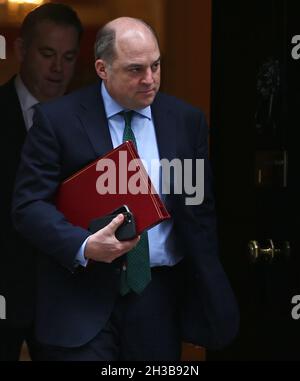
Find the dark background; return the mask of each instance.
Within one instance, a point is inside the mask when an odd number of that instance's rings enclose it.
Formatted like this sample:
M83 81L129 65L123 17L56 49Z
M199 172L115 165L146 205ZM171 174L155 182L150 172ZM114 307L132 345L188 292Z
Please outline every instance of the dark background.
M291 59L292 36L300 33L299 3L291 1L267 1L225 2L213 1L212 107L211 112L211 156L214 170L219 226L221 257L239 301L241 312L241 324L239 336L231 346L223 351L208 354L208 359L233 360L300 360L300 322L291 318L292 307L291 300L293 296L300 293L299 280L299 246L296 240L297 213L298 203L295 197L295 151L293 147L299 127L298 112L299 108L300 62ZM275 247L282 250L272 259L263 255L254 264L249 255L248 242L256 239L263 249L270 246L268 239L272 239ZM284 151L288 159L288 169L285 187L281 174L281 167L272 155L274 151L280 156ZM271 175L264 184L257 185L257 167L269 164ZM273 68L279 69L273 79L273 89L269 82L271 68L263 70L263 64L273 62ZM281 249L288 241L291 248L290 253ZM264 161L255 163L260 152L264 153ZM273 94L271 112L268 92Z

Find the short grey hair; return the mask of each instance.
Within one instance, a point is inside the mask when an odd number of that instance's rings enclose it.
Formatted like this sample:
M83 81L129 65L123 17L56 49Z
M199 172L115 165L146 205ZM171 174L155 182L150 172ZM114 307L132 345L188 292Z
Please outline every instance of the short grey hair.
M114 59L116 54L115 49L115 44L116 34L115 30L109 27L105 26L99 30L97 34L95 43L94 48L95 59L102 59L106 61L111 64Z
M96 40L94 46L94 50L95 60L102 59L106 61L111 65L114 59L115 59L116 55L115 47L116 33L115 29L114 29L109 26L105 25L105 26L101 28L98 32L96 36ZM158 37L156 33L152 27L143 20L136 18L132 18L142 24L151 32L159 47Z

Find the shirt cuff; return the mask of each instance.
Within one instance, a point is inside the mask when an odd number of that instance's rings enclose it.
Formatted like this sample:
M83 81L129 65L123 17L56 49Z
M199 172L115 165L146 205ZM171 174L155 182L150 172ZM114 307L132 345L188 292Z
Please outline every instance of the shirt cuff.
M87 260L84 256L84 252L87 241L90 238L88 237L83 243L76 254L75 261L75 267L78 267L80 265L84 267L86 267L88 263L88 258Z

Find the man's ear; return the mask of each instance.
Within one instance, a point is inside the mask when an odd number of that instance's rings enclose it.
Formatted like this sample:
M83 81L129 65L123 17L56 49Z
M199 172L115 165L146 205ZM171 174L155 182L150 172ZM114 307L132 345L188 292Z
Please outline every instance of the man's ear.
M98 76L103 80L107 79L107 66L108 66L106 62L101 59L97 59L95 62L95 69Z
M20 64L21 63L22 63L24 59L26 51L24 40L22 38L18 37L14 42L14 51L17 58Z

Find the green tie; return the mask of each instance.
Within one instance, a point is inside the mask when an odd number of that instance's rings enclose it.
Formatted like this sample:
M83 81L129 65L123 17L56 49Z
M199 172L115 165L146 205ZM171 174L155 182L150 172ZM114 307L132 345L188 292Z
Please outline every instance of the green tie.
M126 254L126 261L125 261L122 269L120 289L120 294L124 295L131 291L140 294L145 288L151 280L151 273L149 257L149 251L148 236L147 232L143 232L136 247ZM134 143L135 147L137 148L136 140L131 127L131 122L133 111L128 112L123 112L125 123L125 127L123 135L123 142L130 140Z

